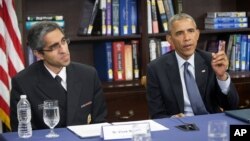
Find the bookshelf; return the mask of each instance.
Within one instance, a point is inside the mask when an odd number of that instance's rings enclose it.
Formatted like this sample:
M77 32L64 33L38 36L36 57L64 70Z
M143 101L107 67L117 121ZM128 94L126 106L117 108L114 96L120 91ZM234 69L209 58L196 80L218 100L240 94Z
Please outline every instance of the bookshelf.
M147 29L147 0L137 0L138 4L138 25L139 32L137 34L122 36L78 36L77 34L81 16L82 0L27 0L22 0L22 22L24 26L26 16L39 15L56 14L64 16L65 24L65 29L66 35L70 37L71 41L70 47L71 59L75 61L91 65L93 66L93 48L95 43L109 41L124 41L139 40L139 49L140 77L146 75L146 68L149 61L149 51L148 47L150 38L156 38L165 39L166 33L161 32L156 34L148 34ZM145 96L146 92L145 88L141 85L140 80L133 80L131 81L103 82L103 87L106 98L108 109L108 119L110 122L117 121L147 119L148 117L147 105ZM183 12L192 15L197 22L198 27L201 31L199 44L204 44L207 40L219 37L224 38L228 38L229 34L240 33L250 33L250 28L243 29L215 30L204 30L204 19L207 11L250 11L247 1L241 1L233 0L229 1L221 0L182 0L182 6ZM249 96L250 88L250 72L231 72L233 81L235 83L240 96L240 107L243 108L250 107L250 94ZM23 43L25 43L27 33L23 25ZM198 5L195 8L194 5ZM177 0L173 0L173 2Z

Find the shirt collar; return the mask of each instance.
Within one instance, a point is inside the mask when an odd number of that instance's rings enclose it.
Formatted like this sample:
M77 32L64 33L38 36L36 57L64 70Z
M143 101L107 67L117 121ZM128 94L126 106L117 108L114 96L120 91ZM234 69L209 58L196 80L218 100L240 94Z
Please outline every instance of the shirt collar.
M59 73L57 74L56 74L52 71L44 64L45 67L49 72L52 76L53 78L57 77L55 76L58 75L62 78L62 81L66 82L66 67L63 67Z
M175 50L175 54L178 62L178 67L181 68L185 62L189 62L189 63L194 69L194 54L187 60L184 59L180 56L179 55Z

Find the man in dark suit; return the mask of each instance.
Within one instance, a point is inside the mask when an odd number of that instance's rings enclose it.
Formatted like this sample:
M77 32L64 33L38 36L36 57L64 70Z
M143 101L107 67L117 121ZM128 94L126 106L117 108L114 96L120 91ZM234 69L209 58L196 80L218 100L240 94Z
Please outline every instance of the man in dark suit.
M231 81L230 75L226 72L229 64L225 51L225 44L222 45L222 49L215 53L209 53L196 49L199 36L199 31L194 20L190 15L182 13L183 14L178 14L172 17L169 22L169 34L166 38L175 49L171 52L164 55L149 63L147 71L147 96L149 111L151 118L176 117L190 116L197 115L194 111L192 104L198 102L197 100L191 103L190 96L188 93L184 75L184 63L189 62L188 70L192 72L192 74L195 78L194 84L198 87L200 101L205 109L205 113L216 113L222 110L236 109L239 101L237 92Z
M11 126L13 131L16 131L18 126L17 113L17 104L20 99L20 95L26 94L31 106L32 119L31 121L33 129L39 129L48 128L43 121L43 111L41 107L44 100L58 100L60 112L60 123L55 127L65 127L71 125L89 124L94 123L105 122L107 113L105 100L99 79L96 71L93 67L78 63L72 62L70 60L70 55L68 47L69 41L65 36L64 32L57 24L50 22L42 22L33 26L30 30L28 36L28 43L36 57L41 60L34 63L16 75L12 80L12 86L10 104L10 110ZM57 75L61 78L60 82L54 79Z

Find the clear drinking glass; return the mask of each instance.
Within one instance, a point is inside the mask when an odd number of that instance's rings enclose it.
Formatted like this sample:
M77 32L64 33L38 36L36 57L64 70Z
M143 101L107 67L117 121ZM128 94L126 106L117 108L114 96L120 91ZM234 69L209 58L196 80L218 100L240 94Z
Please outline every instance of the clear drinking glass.
M146 123L137 123L132 125L132 141L150 141L152 140L151 137L150 124L145 122Z
M43 119L45 123L50 129L50 133L45 136L48 138L52 138L59 137L59 135L55 133L53 129L54 129L54 127L58 124L60 119L59 110L58 101L56 100L45 100L43 106Z
M228 135L229 129L227 121L223 120L213 120L208 122L208 141L228 141Z

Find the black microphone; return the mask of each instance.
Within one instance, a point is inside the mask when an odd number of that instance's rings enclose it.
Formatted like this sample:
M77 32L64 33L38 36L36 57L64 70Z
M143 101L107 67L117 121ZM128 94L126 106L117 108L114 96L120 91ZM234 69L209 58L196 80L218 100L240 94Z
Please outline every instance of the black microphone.
M179 118L174 118L176 119L182 123L182 125L179 125L175 127L184 131L196 131L200 129L196 126L197 125L193 123L189 123L185 122Z

